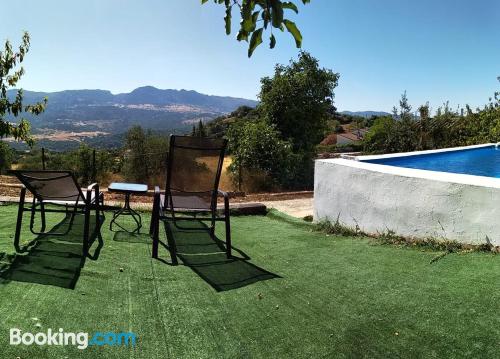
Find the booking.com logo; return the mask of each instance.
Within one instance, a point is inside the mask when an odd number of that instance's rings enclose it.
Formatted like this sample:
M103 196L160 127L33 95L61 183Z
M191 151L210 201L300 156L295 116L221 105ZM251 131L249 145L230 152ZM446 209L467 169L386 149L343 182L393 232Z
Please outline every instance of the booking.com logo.
M95 332L92 336L85 332L65 332L61 327L57 332L49 328L46 332L30 333L32 332L23 332L17 328L10 328L10 345L33 345L43 346L47 345L52 346L63 346L72 345L81 350L88 348L90 346L117 346L121 345L126 346L130 345L135 347L137 336L133 332Z

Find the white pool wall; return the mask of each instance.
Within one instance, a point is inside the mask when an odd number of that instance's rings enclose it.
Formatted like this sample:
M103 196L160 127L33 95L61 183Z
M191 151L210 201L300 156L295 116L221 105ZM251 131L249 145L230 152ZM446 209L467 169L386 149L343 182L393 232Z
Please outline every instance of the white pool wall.
M345 225L353 227L357 226L362 230L369 233L381 233L390 230L400 235L417 238L425 238L448 239L470 244L485 244L487 236L493 245L500 246L500 179L495 178L415 169L383 165L345 159L326 159L315 161L314 215L315 222L325 219L332 221L338 220ZM362 160L425 154L491 146L491 144L458 148L376 156L362 156L357 158Z

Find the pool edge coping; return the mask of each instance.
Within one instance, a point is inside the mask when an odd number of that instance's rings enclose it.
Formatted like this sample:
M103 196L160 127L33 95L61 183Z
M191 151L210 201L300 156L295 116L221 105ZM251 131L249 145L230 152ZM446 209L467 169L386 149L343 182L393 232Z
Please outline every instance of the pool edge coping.
M402 153L379 155L361 156L357 156L350 159L343 158L327 159L319 159L315 162L341 165L351 167L382 173L405 177L410 177L425 179L434 181L445 182L467 185L500 189L500 178L464 174L416 169L364 162L359 159L365 160L421 155L427 154L456 151L460 150L486 147L494 145L492 142L487 144L457 147L436 150L420 151Z
M485 143L487 144L473 145L447 148L431 150L416 151L408 152L393 153L389 154L371 155L354 156L354 159L358 161L369 160L383 159L387 158L406 157L410 157L429 154L450 152L457 151L473 149L481 148L485 147L494 146L496 143Z

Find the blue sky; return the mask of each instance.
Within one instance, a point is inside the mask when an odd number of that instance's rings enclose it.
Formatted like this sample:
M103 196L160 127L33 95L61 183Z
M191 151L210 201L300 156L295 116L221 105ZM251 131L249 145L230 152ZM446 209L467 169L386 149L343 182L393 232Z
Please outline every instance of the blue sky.
M286 63L298 54L292 38L287 34L279 34L277 47L272 51L263 43L249 60L246 55L246 43L238 43L233 35L226 37L223 25L223 8L212 4L200 5L200 0L87 0L83 1L33 0L19 0L2 3L3 18L0 24L0 40L10 39L17 44L23 30L30 31L33 45L24 65L27 72L21 84L24 89L51 91L67 89L110 89L113 93L126 92L143 85L151 85L161 88L192 89L209 94L256 98L260 78L272 74L275 63ZM453 106L468 104L475 106L484 104L499 86L496 77L500 75L500 0L312 0L308 6L300 6L300 15L290 17L298 23L304 37L303 48L319 59L321 65L341 74L336 94L336 106L342 110L390 110L405 89L414 108L428 100L434 110L448 99Z

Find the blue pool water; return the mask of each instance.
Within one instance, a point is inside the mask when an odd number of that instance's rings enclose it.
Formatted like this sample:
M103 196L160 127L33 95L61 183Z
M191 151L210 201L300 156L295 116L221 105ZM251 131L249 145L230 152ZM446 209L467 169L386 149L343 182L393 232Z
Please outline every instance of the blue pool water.
M500 148L496 150L494 146L482 147L483 148L461 150L446 152L421 155L406 156L369 160L361 160L364 162L417 169L446 172L465 174L500 178Z

